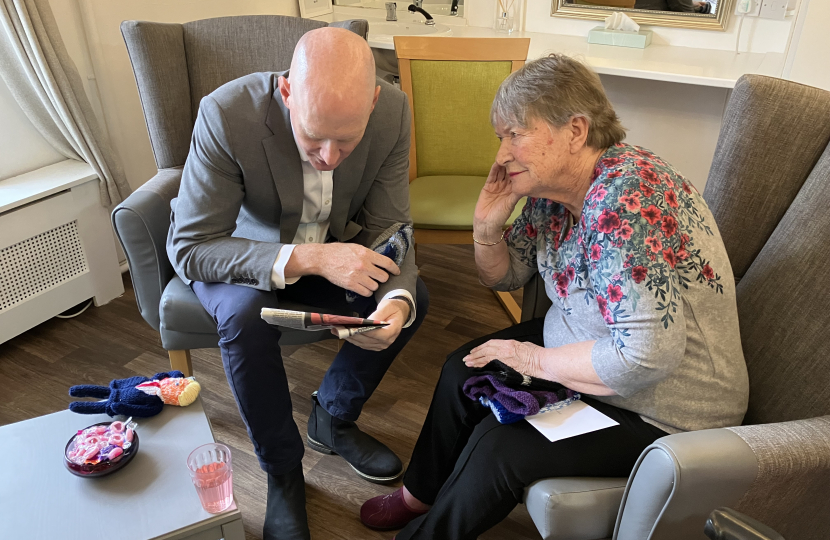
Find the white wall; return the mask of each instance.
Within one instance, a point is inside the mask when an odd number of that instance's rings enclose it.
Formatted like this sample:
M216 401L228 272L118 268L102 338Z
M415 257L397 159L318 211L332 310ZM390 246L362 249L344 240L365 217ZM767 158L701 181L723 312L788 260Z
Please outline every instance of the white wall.
M0 180L21 174L67 159L57 152L43 137L29 120L12 96L5 82L0 77Z
M524 31L568 35L587 36L589 30L603 22L589 21L551 16L551 0L515 0L519 17L524 19ZM738 17L730 14L725 31L683 29L654 26L648 27L654 32L653 43L706 49L735 50L737 35ZM777 21L748 16L743 23L740 48L741 52L776 52L781 53L785 52L792 22L792 17L782 21ZM490 27L496 14L497 0L466 0L466 16L471 26ZM827 4L828 0L813 0Z
M50 0L50 4L61 34L62 39L77 69L84 84L87 96L93 108L98 122L106 132L106 127L93 67L81 10L78 0Z
M803 0L804 4L800 13L785 67L785 77L801 83L830 90L830 32L828 28L830 24L830 2L826 0Z
M728 89L620 77L602 76L603 84L614 107L628 131L627 142L649 148L672 164L701 191L705 186L720 129L722 116L729 94ZM517 16L522 22L525 31L586 37L589 30L603 22L551 17L551 0L514 0L517 4ZM729 15L726 31L680 29L654 26L648 27L654 32L653 43L658 44L702 49L735 50L737 35L738 17ZM745 18L740 35L740 52L785 54L793 22L791 17L781 22L757 18ZM466 16L471 26L491 27L496 12L496 0L466 0ZM823 4L823 9L827 9L828 0L812 0Z
M116 152L123 162L128 179L135 189L155 174L155 166L132 72L119 28L121 21L129 19L181 22L210 17L249 14L272 14L299 15L296 0L243 0L232 2L225 0L201 0L197 2L176 0L129 0L114 2L107 0L51 0L68 48L88 86L91 101L96 104L96 93L100 90L101 109ZM628 141L651 149L672 163L699 188L703 189L716 143L728 91L723 89L604 76L603 82L613 103L629 132ZM828 69L813 67L826 62L828 32L820 33L820 26L830 21L826 0L812 0L810 15L793 63L793 77L804 81L821 74L828 77ZM742 50L785 52L792 20L776 21L747 18L742 31ZM598 22L550 17L550 0L517 0L527 12L524 18L528 31L584 35ZM657 35L655 42L700 48L734 49L736 18L732 16L727 31L722 32L652 27ZM495 0L465 0L470 26L490 26L495 13ZM820 38L825 39L824 45L810 45Z
M184 22L206 18L237 15L273 14L299 16L297 0L199 0L193 1L167 0L52 0L56 12L73 13L72 4L79 3L78 13L58 20L69 49L82 57L83 47L80 43L85 33L91 59L90 76L94 73L106 124L114 149L122 161L128 181L134 189L155 175L156 169L132 70L120 30L120 23L125 20L145 20L161 22ZM95 85L90 83L94 93Z
M739 17L730 14L728 18L726 31L718 31L674 28L655 26L648 27L654 32L653 43L706 49L735 50ZM792 20L777 21L755 17L746 17L741 30L741 42L740 51L745 52L784 52L786 47ZM602 22L600 21L586 21L550 16L551 0L527 0L526 31L587 36L589 30Z
M602 83L624 127L628 130L626 142L647 148L669 162L700 191L704 189L719 134L722 116L729 93L727 89L621 77L601 75Z

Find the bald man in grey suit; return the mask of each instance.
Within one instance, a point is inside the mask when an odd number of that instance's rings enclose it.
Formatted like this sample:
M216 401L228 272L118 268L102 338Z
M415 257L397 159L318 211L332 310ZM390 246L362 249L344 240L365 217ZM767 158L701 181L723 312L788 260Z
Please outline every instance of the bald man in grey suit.
M293 421L290 395L279 346L280 330L260 320L261 307L279 307L280 300L291 299L339 313L357 312L362 316L389 322L388 327L347 338L313 397L306 441L315 450L342 456L361 477L376 483L394 482L403 472L401 461L389 448L357 427L355 421L396 355L413 335L427 313L428 295L415 266L414 253L408 252L401 265L367 248L384 231L401 223L410 225L408 187L410 112L405 94L375 78L371 51L364 40L344 29L324 28L307 33L299 42L289 72L251 74L224 85L202 100L178 197L172 203L173 219L166 247L177 274L188 284L217 323L225 372L262 467L268 474L268 497L264 538L309 539L301 461L305 447ZM358 293L358 301L347 303L345 291Z

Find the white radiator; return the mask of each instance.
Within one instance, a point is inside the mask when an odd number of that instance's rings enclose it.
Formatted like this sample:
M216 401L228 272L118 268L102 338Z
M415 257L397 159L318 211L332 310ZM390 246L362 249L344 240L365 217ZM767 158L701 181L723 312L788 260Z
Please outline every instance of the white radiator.
M89 271L78 231L77 219L69 223L56 227L0 250L0 312L11 308L43 292L47 291Z
M96 305L104 304L123 293L123 289L108 210L100 205L97 177L88 165L74 161L66 161L22 176L0 181L0 344L79 303L92 298Z

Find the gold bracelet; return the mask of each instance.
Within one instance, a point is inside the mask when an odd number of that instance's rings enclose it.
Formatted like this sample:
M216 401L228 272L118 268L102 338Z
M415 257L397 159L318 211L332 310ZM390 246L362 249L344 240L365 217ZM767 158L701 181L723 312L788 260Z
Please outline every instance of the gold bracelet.
M475 237L474 233L472 236L475 243L480 245L487 246L493 246L497 245L503 241L504 240L504 236L502 235L498 241L493 243L490 243L482 242L475 238Z

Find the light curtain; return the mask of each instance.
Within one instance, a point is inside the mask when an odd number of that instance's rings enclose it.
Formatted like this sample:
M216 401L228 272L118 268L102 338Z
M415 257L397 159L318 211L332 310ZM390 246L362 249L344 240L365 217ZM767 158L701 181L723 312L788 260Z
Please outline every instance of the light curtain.
M56 150L68 158L88 163L98 175L101 201L108 208L120 202L132 192L123 171L113 154L106 136L98 124L77 69L65 47L48 0L0 0L0 73L14 97L32 123Z

